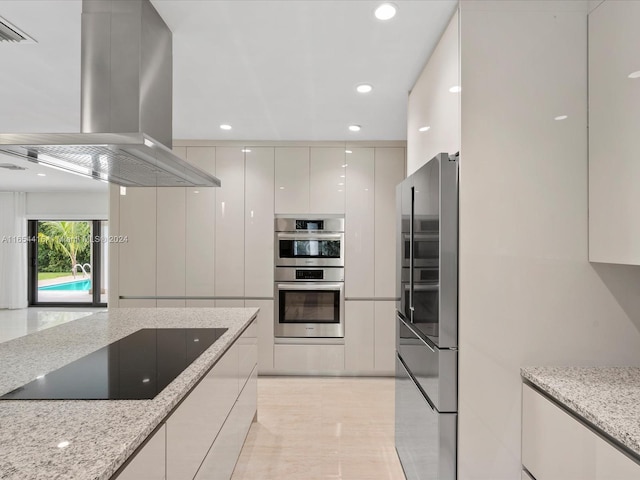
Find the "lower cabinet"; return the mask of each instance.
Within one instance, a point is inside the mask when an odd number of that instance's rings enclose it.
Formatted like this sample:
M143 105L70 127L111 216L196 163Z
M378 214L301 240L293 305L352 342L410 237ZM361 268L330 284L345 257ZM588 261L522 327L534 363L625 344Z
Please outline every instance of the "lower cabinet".
M255 319L207 374L165 421L117 477L118 480L161 480L230 479L248 431L257 411L257 325Z
M277 373L301 375L338 375L344 371L344 354L345 349L344 345L288 344L276 344L274 347L274 367Z
M395 371L395 301L367 301L356 300L345 302L345 369L347 374L382 375L393 376Z
M537 480L630 480L640 478L640 465L632 460L602 437L578 421L542 395L527 385L523 385L522 426L522 466ZM530 479L523 470L523 479Z
M145 445L131 461L118 477L118 480L167 480L165 468L166 457L165 453L166 425L162 425L152 436Z

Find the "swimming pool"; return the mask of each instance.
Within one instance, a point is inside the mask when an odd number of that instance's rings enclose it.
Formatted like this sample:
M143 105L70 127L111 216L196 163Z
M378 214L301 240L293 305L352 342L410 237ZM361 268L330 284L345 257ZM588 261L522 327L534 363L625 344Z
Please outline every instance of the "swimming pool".
M75 281L57 284L46 286L39 287L38 290L45 290L50 291L54 290L59 291L87 291L91 289L91 280L89 279Z

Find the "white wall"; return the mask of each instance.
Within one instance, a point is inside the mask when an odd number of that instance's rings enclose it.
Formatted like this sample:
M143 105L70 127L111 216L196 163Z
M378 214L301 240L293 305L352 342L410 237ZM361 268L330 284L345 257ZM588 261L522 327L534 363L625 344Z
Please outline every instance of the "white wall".
M28 219L69 220L104 220L108 219L109 211L109 196L108 192L100 193L90 193L84 192L68 193L34 193L26 193L26 215Z
M542 2L462 1L460 10L462 103L461 108L460 252L459 479L507 480L520 479L521 365L640 365L640 302L636 301L640 272L614 266L592 266L587 259L587 2ZM554 121L555 115L569 115L565 121Z
M457 10L409 95L408 112L407 156L407 175L411 174L427 161L440 152L455 153L460 150L460 93L453 93L448 90L452 87L460 85L459 72L459 25ZM422 133L417 129L428 125L430 129Z

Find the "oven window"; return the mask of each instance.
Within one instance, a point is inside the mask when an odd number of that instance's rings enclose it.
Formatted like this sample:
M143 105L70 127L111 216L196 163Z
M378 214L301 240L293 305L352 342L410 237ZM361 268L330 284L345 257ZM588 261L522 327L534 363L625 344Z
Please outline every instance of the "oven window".
M339 309L340 291L288 290L279 290L279 323L340 323L340 314Z
M340 258L340 240L279 240L279 258Z

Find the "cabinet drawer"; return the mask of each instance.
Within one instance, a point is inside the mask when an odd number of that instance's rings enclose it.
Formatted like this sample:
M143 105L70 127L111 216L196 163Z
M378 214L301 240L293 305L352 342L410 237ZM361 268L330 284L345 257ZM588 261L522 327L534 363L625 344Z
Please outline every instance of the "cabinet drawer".
M213 368L176 410L167 421L167 480L173 480L192 479L196 473L234 404L238 396L239 386L238 376L239 362L239 349L237 343L228 350Z
M640 478L640 466L604 439L527 385L523 385L522 428L522 461L524 466L536 480L630 480Z
M257 363L258 355L257 320L254 320L242 334L238 340L239 360L239 385L241 390Z
M294 345L278 344L274 346L274 366L276 371L285 373L305 375L338 373L344 369L344 345Z

